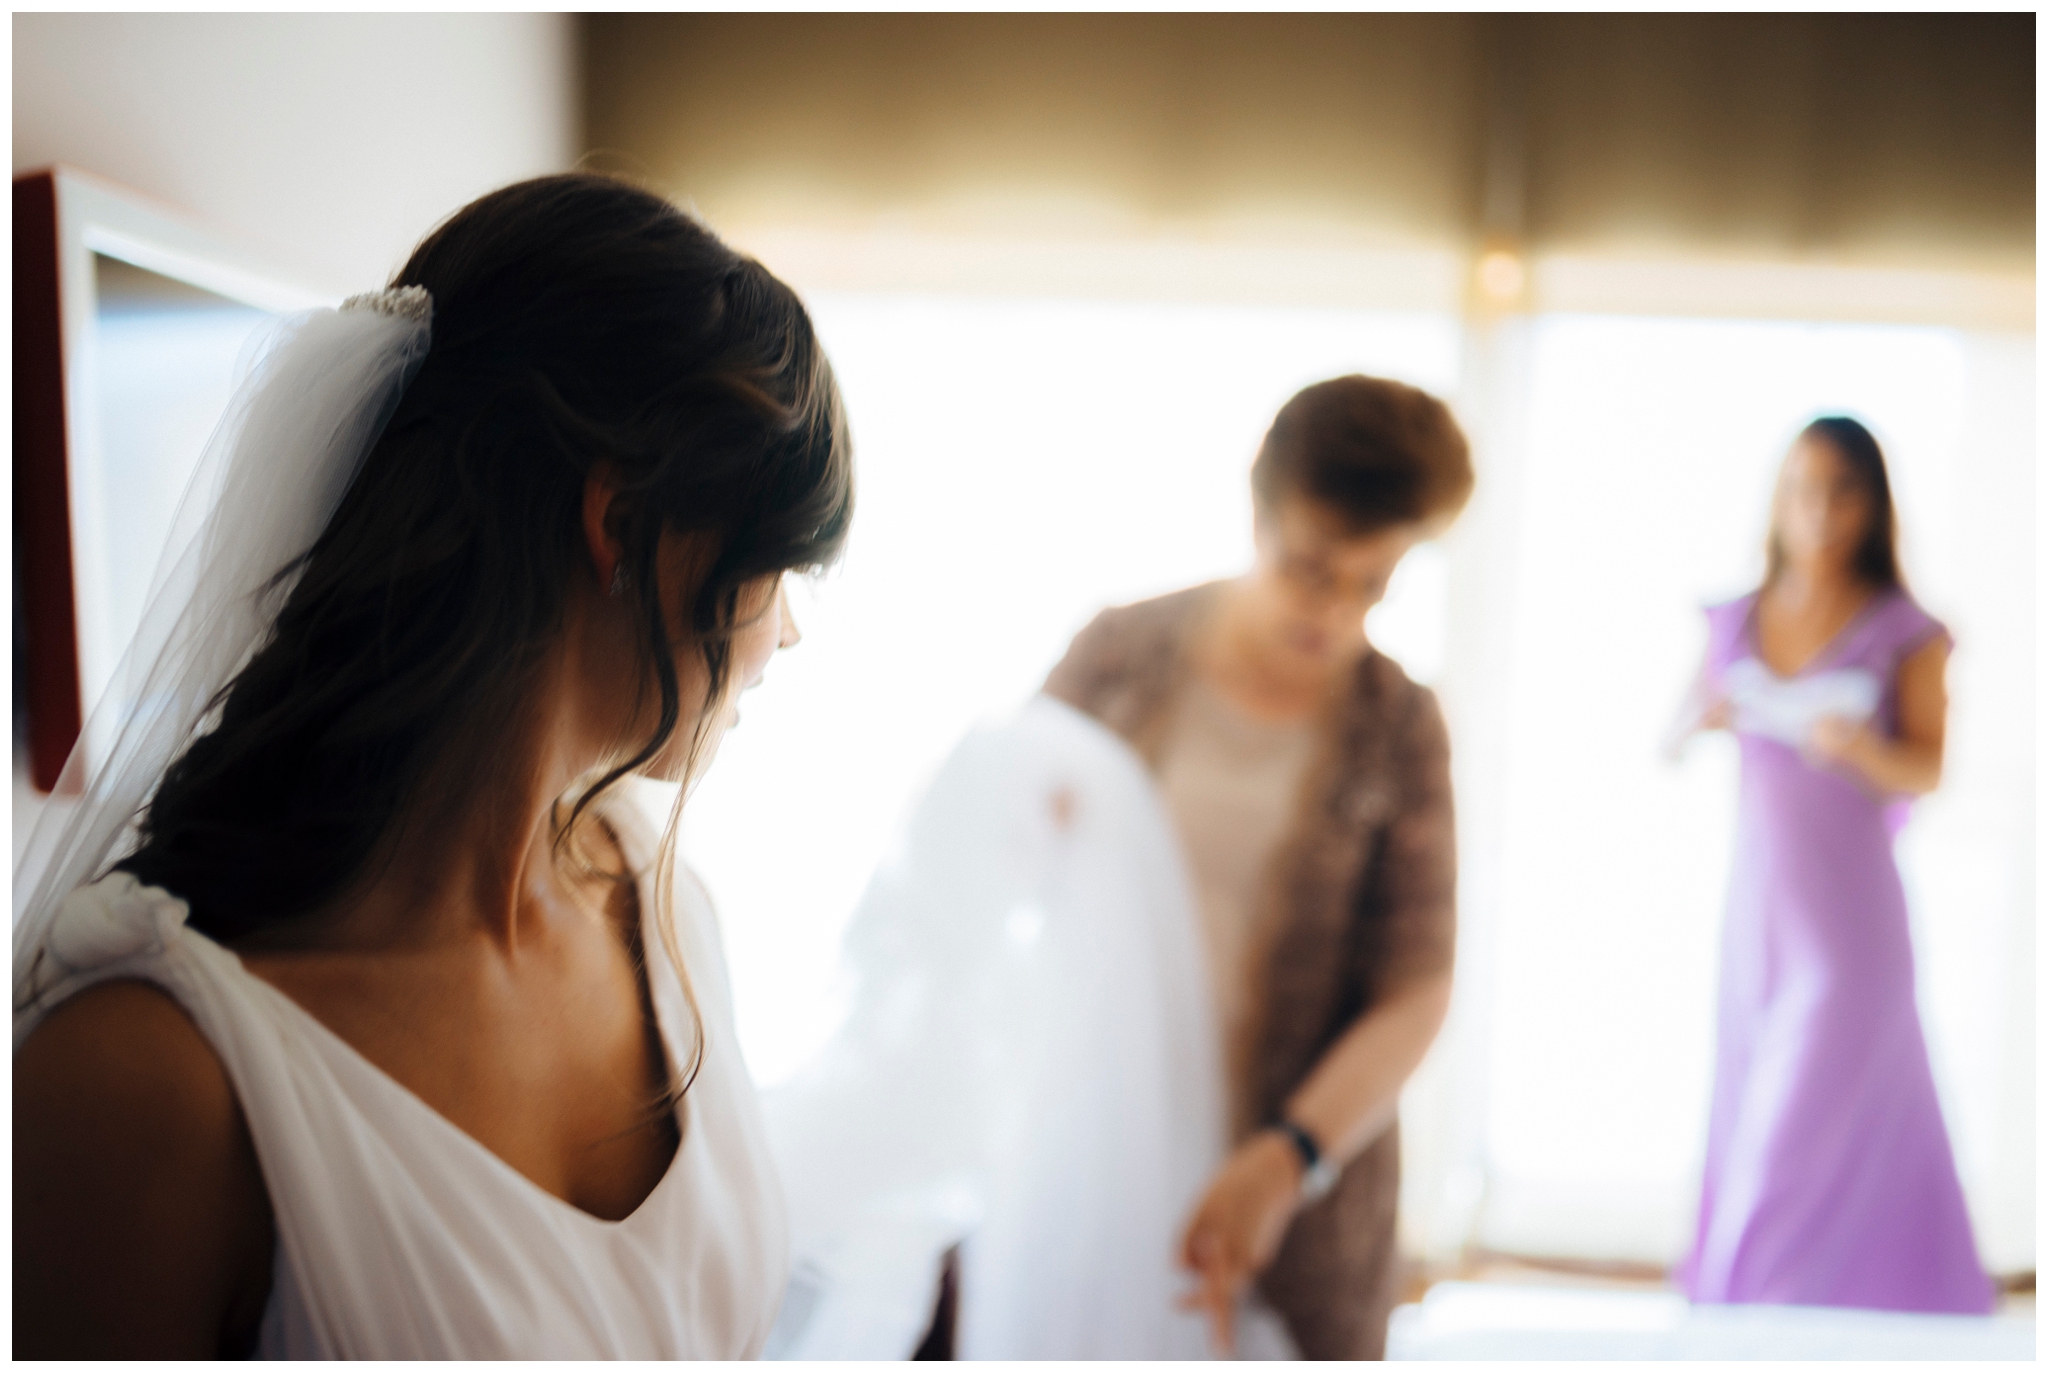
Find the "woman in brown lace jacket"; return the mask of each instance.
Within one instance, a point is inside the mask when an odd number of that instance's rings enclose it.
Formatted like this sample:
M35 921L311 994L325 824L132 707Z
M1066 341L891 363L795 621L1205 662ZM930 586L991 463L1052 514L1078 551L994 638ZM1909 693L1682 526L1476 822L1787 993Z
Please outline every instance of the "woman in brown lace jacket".
M1206 939L1226 1052L1234 1150L1188 1224L1182 1254L1226 1349L1240 1314L1269 1328L1276 1312L1302 1357L1380 1358L1394 1296L1399 1090L1434 1038L1448 1004L1454 928L1453 832L1446 732L1434 697L1366 641L1363 623L1404 553L1454 518L1474 484L1464 437L1441 402L1399 383L1351 375L1304 389L1278 413L1253 468L1257 559L1246 575L1104 612L1078 635L1045 689L1124 735L1150 764L1183 839Z

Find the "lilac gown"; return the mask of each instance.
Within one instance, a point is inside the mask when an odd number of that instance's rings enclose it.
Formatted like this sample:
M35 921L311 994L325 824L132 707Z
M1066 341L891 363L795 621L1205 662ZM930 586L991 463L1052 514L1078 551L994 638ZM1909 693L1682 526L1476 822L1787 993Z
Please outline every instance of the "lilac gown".
M1896 733L1896 669L1904 657L1946 631L1902 591L1883 592L1799 674L1783 680L1760 666L1751 626L1755 594L1709 609L1709 677L1735 704L1741 771L1735 854L1722 944L1717 1059L1704 1182L1695 1237L1677 1279L1694 1301L1801 1304L1937 1312L1987 1312L1995 1297L1976 1252L1917 1014L1906 903L1891 847L1905 807L1880 801L1844 773L1806 761L1793 743L1816 713L1869 714L1879 729Z

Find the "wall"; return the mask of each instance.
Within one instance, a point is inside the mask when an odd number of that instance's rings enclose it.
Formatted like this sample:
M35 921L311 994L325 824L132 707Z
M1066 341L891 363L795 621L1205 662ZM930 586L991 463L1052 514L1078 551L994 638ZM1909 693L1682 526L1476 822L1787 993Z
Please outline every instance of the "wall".
M658 180L730 231L759 224L845 229L1294 239L1396 247L1467 242L1494 228L1523 233L1536 251L1667 248L1766 258L2026 272L2033 262L2033 41L2030 15L725 15L589 15L585 21L589 141L611 164Z
M379 287L423 233L465 201L503 182L568 166L577 150L580 95L574 22L563 15L312 15L36 14L13 18L13 164L16 172L61 161L160 199L324 290L340 293Z

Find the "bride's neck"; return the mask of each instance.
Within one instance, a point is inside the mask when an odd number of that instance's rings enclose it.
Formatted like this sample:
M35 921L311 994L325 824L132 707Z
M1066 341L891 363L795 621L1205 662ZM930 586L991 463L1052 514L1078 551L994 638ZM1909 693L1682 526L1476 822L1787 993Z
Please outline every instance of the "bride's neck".
M443 751L368 862L362 879L332 905L303 924L319 946L352 950L422 948L484 938L510 952L544 932L545 925L564 917L586 918L590 906L577 895L588 879L556 839L570 808L563 798L599 759L569 724L551 685L544 682L511 712L482 711Z

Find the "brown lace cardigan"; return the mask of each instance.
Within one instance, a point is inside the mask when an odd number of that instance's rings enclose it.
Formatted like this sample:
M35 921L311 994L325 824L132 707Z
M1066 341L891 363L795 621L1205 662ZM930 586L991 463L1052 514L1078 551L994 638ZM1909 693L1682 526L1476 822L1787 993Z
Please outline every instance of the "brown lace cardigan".
M1324 741L1304 780L1298 815L1271 860L1251 943L1264 975L1254 978L1252 1060L1230 1066L1258 1119L1236 1123L1240 1135L1271 1121L1333 1043L1358 1017L1397 987L1450 968L1454 941L1453 828L1446 731L1432 692L1410 681L1393 660L1369 651L1321 723ZM1308 1359L1380 1358L1396 1290L1395 1227L1399 1172L1398 1127L1391 1125L1347 1166L1332 1193L1297 1215L1260 1286ZM1187 645L1216 603L1220 582L1103 612L1077 636L1043 689L1118 731L1155 768L1175 697L1190 672Z

